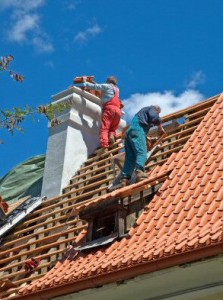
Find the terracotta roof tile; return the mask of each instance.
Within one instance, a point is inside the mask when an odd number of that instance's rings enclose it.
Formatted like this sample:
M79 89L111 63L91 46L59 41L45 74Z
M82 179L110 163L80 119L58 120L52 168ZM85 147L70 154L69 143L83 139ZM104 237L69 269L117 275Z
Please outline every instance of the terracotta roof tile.
M148 168L149 179L131 186L120 189L110 193L99 194L79 203L69 202L69 195L75 192L75 182L73 183L74 189L70 192L66 192L68 203L71 203L75 213L115 198L130 196L135 193L145 189L159 178L165 178L164 183L149 204L145 206L144 210L130 230L128 236L114 242L110 245L102 246L88 252L73 252L69 250L66 258L59 262L43 277L34 281L20 290L20 295L32 293L46 293L48 288L52 289L65 284L75 286L76 291L81 281L94 279L94 283L102 275L107 274L103 277L105 284L111 274L121 274L126 270L133 270L141 264L151 266L151 270L159 269L158 260L167 260L182 254L182 262L190 261L193 253L203 248L200 258L205 258L205 247L212 247L213 251L216 255L215 245L223 244L223 219L222 215L223 205L223 180L222 176L223 166L223 121L222 117L223 109L223 96L210 100L213 105L201 121L193 133L189 135L182 148L171 153L166 158L161 151L155 154L158 158L153 168ZM191 113L195 112L200 106L208 104L204 103L191 108ZM81 242L84 232L81 238L76 236ZM165 160L160 165L157 162ZM192 117L191 121L196 122ZM83 170L87 169L87 165Z

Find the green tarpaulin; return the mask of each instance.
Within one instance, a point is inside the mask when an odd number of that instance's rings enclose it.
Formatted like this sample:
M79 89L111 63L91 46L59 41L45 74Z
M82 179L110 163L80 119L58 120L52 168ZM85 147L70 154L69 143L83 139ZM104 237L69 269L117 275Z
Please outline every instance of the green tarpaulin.
M3 198L6 202L13 203L19 199L26 196L31 195L32 197L39 196L41 192L42 182L44 167L45 159L45 155L38 155L27 160L17 166L0 179L0 193Z

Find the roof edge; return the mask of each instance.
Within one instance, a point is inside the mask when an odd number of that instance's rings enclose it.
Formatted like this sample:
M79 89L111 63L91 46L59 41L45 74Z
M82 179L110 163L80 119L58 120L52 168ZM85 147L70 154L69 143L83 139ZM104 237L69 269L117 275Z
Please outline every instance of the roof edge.
M177 111L176 112L165 115L161 118L162 120L162 122L166 122L171 119L175 119L179 117L177 116L184 114L182 113L187 113L187 112L198 108L206 105L207 103L212 102L214 103L219 100L220 97L223 96L223 92L216 95L201 101L197 103L182 109Z
M95 288L103 285L113 283L122 280L128 280L134 277L172 267L188 263L194 262L201 259L208 258L221 254L223 250L223 242L206 247L203 247L186 253L182 253L156 260L143 263L133 266L120 269L120 270L109 273L105 278L104 274L97 276L92 276L81 280L76 282L72 281L66 284L55 287L47 288L43 290L38 290L34 292L23 295L21 294L15 297L10 298L12 299L18 299L29 300L31 295L33 300L50 300L51 298L69 294L70 293L80 292L80 291L91 288Z

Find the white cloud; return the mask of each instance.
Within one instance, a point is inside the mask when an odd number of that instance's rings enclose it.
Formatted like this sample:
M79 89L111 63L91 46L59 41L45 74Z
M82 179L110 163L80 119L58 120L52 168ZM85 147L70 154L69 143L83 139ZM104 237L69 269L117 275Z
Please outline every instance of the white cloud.
M198 71L192 75L192 77L187 84L187 88L191 89L195 89L197 87L205 81L205 73L204 75L203 71L199 70L201 71Z
M43 37L39 35L39 36L34 37L32 41L33 45L35 46L37 51L40 52L52 52L54 50L53 46L50 42L47 37Z
M84 31L79 32L75 37L75 41L84 42L88 41L91 38L101 33L102 32L102 28L98 25L96 24L93 26L88 28Z
M28 15L24 15L22 19L17 20L17 21L14 25L10 30L9 40L17 42L21 42L26 40L28 32L35 31L38 27L39 17L36 15L26 14Z
M45 0L1 0L0 5L0 9L4 9L13 8L17 10L29 11L33 9L35 9L39 7L45 3L47 1Z
M138 93L131 95L128 99L124 99L125 106L124 109L126 114L126 118L128 121L131 120L134 115L142 108L146 106L154 105L158 105L162 108L161 116L169 114L195 104L201 101L204 97L198 90L189 89L176 96L173 91L157 92L142 94Z
M70 0L68 0L64 2L65 9L70 10L75 10L77 7L81 2L76 0L73 0L71 3Z
M5 10L11 10L11 22L9 22L9 28L6 33L7 39L12 42L20 43L25 43L32 44L38 52L53 52L53 46L49 40L48 36L43 30L40 25L41 18L37 12L37 9L44 5L46 2L46 0L1 0L0 5L0 9Z

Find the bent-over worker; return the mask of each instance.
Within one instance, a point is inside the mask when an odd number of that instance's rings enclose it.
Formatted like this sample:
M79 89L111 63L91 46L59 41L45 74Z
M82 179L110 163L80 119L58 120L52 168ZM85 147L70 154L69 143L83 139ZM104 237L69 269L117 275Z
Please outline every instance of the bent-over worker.
M134 170L136 173L136 181L142 180L149 177L145 172L144 167L147 160L147 135L149 131L152 126L158 126L158 130L160 135L165 134L165 130L163 128L161 123L161 119L159 115L162 109L157 105L153 105L146 107L142 108L133 118L131 124L126 132L124 145L125 149L125 158L124 165L122 171L122 181L123 185L126 185L130 179Z

